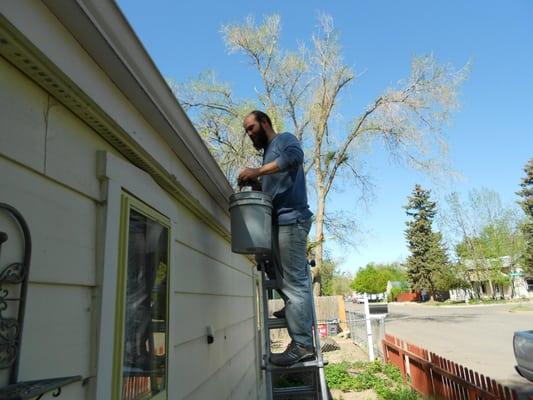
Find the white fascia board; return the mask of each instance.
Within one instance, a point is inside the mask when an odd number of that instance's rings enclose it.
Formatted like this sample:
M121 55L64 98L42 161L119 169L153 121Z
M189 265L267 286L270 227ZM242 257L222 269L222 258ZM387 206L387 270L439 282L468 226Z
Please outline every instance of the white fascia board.
M152 60L115 2L81 0L62 2L51 0L43 0L44 3L116 85L143 116L154 128L207 191L223 209L227 209L228 199L233 190L224 175Z

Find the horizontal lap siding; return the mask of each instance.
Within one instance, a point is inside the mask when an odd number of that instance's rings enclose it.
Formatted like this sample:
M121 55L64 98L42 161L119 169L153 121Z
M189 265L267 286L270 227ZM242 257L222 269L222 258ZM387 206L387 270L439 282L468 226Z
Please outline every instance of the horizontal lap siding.
M82 286L66 286L35 284L30 283L28 291L26 315L31 317L26 319L24 328L20 375L20 379L50 378L60 376L81 375L87 378L90 374L91 340L91 333L92 292L90 288Z
M94 331L92 324L92 300L95 281L95 236L96 206L94 201L69 190L22 166L0 157L0 186L1 200L17 208L27 220L32 238L32 254L20 361L19 380L27 380L75 375L91 376L91 342ZM73 384L67 389L73 398L85 398L85 388L78 384ZM11 234L10 241L18 241L20 249L21 236ZM6 264L0 259L2 269ZM0 219L5 221L5 214Z
M250 342L236 355L206 381L185 397L186 400L223 399L233 400L246 399L257 399L256 378L257 370L254 362L250 363L250 359L254 355L255 349L253 343ZM242 375L242 367L245 367L245 373Z
M92 326L92 303L96 282L97 204L100 198L100 184L96 178L96 151L103 150L121 156L106 142L75 116L7 62L0 57L0 106L3 110L0 122L0 200L11 204L20 210L29 223L33 241L33 251L20 372L22 380L67 375L91 376L91 344L98 327ZM254 298L253 270L247 258L232 253L230 244L181 205L176 203L177 219L173 221L175 239L172 244L175 262L171 270L173 284L170 299L169 398L183 398L194 393L210 393L210 398L219 398L218 393L223 392L226 398L256 398L257 356L255 351ZM209 196L169 149L130 105L124 105L115 116L129 114L118 122L128 125L135 138L154 154L225 226L229 226L228 216ZM78 384L67 387L73 398L85 398L85 388ZM213 326L216 342L207 346L205 337L207 324Z
M207 256L215 259L220 262L237 269L252 277L251 263L248 259L240 255L232 253L230 243L208 227L195 216L183 207L178 208L178 218L176 222L176 229L175 236L177 242ZM225 220L226 216L221 217Z
M31 282L51 283L95 286L96 206L95 202L19 165L0 157L0 191L2 200L18 209L28 223L32 240L32 256L30 278Z
M247 375L251 368L257 374L256 364L254 334L254 320L251 318L235 325L219 329L214 332L214 342L207 346L205 334L201 337L173 347L171 355L170 386L170 398L182 399L193 396L196 391L209 392L204 398L223 399L228 398L229 394L234 391Z
M43 113L47 104L48 96L32 82L24 77L17 69L9 64L0 57L0 108L1 112L0 125L0 154L8 154L10 158L22 163L38 171L44 171L45 150L45 131Z
M230 244L185 210L179 209L175 229L175 242L173 246L176 262L171 274L173 292L171 297L170 314L171 326L176 327L171 335L169 394L171 398L182 399L226 398L237 399L256 399L258 366L255 337L254 301L255 291L253 270L249 260L231 252ZM207 326L213 326L214 342L207 345Z
M100 196L99 182L96 177L96 150L113 151L111 147L82 122L54 100L16 69L0 58L0 106L2 111L0 138L0 200L17 208L28 223L32 239L32 254L20 361L19 380L27 380L75 375L92 377L91 362L94 351L93 344L96 328L93 323L93 300L96 278L97 201ZM80 399L86 398L86 388L77 383L66 386L63 396ZM13 234L3 248L17 248L8 256L12 260L22 249L20 234ZM0 260L0 268L6 267L6 260L3 256ZM0 224L7 222L6 215L1 214Z
M174 283L174 289L176 292L247 297L252 297L253 287L251 283L252 273L249 265L246 272L240 269L224 263L210 256L182 244L176 243L175 250L178 256L177 263L173 277Z

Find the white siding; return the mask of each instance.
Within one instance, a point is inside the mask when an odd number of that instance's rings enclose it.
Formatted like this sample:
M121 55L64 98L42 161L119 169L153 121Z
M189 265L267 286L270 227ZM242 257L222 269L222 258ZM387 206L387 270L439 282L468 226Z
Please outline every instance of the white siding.
M30 284L28 290L27 304L21 357L20 380L42 379L60 376L81 375L85 377L90 376L91 338L91 307L92 297L90 288L82 286Z
M95 375L90 366L94 351L93 297L96 278L97 201L100 195L95 170L97 150L113 151L111 147L63 107L11 65L0 58L0 104L2 111L0 138L1 147L0 162L0 200L17 208L28 223L32 239L32 252L19 371L19 380L27 380L75 375L86 378ZM0 260L2 268L19 257L22 246L20 235L12 234L4 247L9 256ZM79 383L64 388L64 396L68 394L68 398L86 398L86 388ZM1 215L0 222L5 227L6 215Z
M170 398L197 399L213 398L222 399L257 399L256 381L259 366L256 353L254 307L255 286L252 267L247 259L232 253L228 242L209 230L184 208L179 208L173 250L176 254L176 266L172 270L172 274L171 325L177 327L171 337L171 363L169 391ZM207 345L206 336L207 326L212 326L215 338L214 343Z
M33 379L72 375L94 378L95 337L99 327L113 334L111 326L95 326L94 296L100 294L97 277L101 275L98 254L102 227L97 222L102 199L101 184L96 178L97 151L102 150L119 156L107 142L15 68L0 57L0 106L2 110L0 121L0 200L16 207L28 221L33 241L33 250L20 371L20 379ZM173 229L170 302L169 399L256 399L258 370L254 299L254 272L248 259L231 253L230 244L172 198L163 194L174 209L168 215L172 220ZM26 34L128 133L166 167L186 189L227 227L229 223L227 212L216 203L183 165L164 141L50 13L37 2L27 9L16 8L11 17L26 29ZM86 391L91 385L73 384L64 389L64 397L76 399L90 398ZM207 345L206 332L208 324L213 326L215 337L214 344ZM32 20L23 19L22 14L30 9ZM38 31L42 28L48 33L43 42Z
M1 112L0 125L0 154L7 154L11 158L25 164L38 171L44 171L45 144L44 111L46 107L48 96L29 80L23 79L17 69L0 58L0 108Z

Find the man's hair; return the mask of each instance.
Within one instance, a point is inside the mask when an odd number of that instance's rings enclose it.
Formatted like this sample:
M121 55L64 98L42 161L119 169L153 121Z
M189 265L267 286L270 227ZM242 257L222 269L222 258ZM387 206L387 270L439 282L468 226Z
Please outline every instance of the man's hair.
M254 115L255 119L260 123L267 122L272 128L272 123L270 118L267 114L263 112L258 110L255 110L251 112L250 111L249 115Z

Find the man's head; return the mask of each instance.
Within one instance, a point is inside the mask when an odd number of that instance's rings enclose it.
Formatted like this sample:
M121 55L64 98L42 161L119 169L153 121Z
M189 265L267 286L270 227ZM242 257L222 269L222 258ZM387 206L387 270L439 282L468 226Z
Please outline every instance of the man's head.
M275 133L273 130L271 121L268 115L261 111L254 110L246 116L243 122L243 125L245 132L251 139L254 147L258 150L265 148L271 138Z

